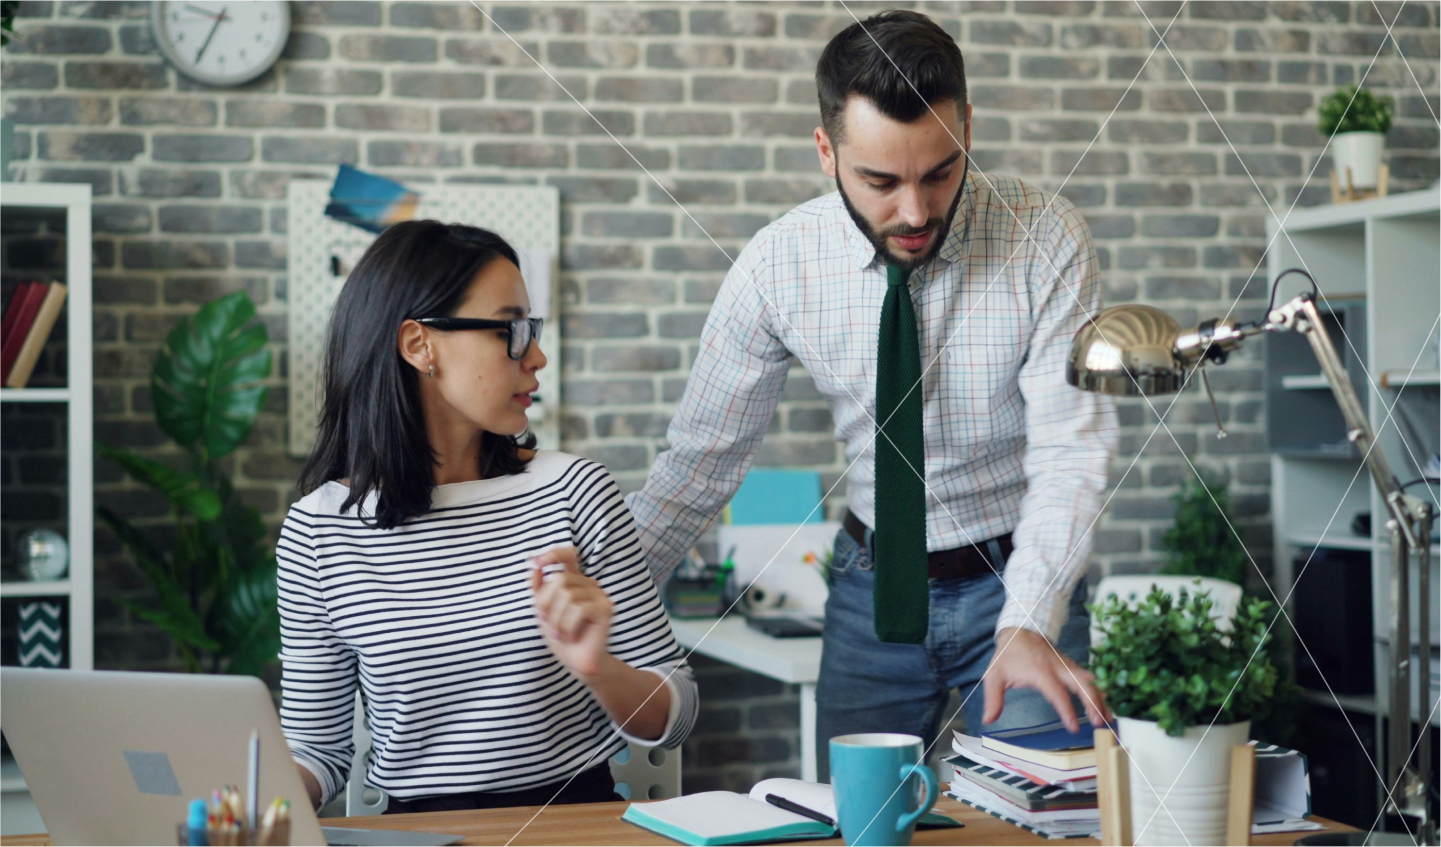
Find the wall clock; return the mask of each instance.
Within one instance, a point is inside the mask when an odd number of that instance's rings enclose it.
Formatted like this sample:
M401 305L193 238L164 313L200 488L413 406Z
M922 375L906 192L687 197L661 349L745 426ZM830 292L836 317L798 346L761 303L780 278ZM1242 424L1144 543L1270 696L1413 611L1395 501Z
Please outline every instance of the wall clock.
M260 76L276 62L284 48L290 29L290 11L287 3L276 0L159 0L152 4L151 23L153 38L160 51L179 72L196 81L213 86L236 86Z

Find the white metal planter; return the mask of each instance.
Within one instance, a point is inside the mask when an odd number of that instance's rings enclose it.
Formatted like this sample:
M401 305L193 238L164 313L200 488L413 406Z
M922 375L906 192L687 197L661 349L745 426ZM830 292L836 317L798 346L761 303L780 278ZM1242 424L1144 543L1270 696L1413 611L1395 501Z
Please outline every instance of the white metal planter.
M1181 738L1167 735L1156 722L1121 717L1119 721L1120 741L1128 753L1132 836L1136 845L1225 845L1232 748L1248 743L1249 721L1223 725L1189 727Z

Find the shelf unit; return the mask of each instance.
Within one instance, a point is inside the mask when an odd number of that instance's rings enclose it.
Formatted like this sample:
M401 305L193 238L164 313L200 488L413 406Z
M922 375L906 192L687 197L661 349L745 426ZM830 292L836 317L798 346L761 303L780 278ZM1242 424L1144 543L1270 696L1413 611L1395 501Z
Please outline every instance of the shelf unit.
M1403 483L1421 475L1420 468L1441 441L1441 363L1433 327L1441 308L1441 193L1434 189L1359 202L1293 211L1282 228L1277 217L1268 219L1268 277L1273 280L1285 269L1302 266L1315 276L1323 296L1318 304L1330 317L1327 326L1378 437L1377 442ZM1305 340L1299 334L1280 333L1267 338L1267 437L1272 456L1276 591L1287 597L1296 577L1294 558L1308 556L1318 547L1369 553L1372 594L1370 637L1374 659L1374 694L1334 696L1325 690L1306 692L1309 702L1374 716L1377 740L1383 738L1383 718L1388 708L1387 680L1390 556L1384 507L1358 452L1345 441L1344 422ZM1436 588L1441 585L1441 549L1432 544L1430 623L1433 657L1441 630ZM1280 303L1300 292L1301 280L1293 274L1276 295ZM1354 515L1370 512L1370 535L1356 535L1351 528ZM1432 704L1429 692L1413 702L1413 720L1422 720ZM1400 420L1402 409L1396 403L1406 403L1411 423ZM1418 574L1413 563L1410 583L1414 594ZM1413 626L1419 596L1413 596Z
M66 483L67 541L71 555L66 579L44 582L0 581L0 598L49 597L65 598L68 629L66 666L72 669L92 670L94 660L93 519L92 297L91 187L87 184L6 183L0 196L0 208L6 216L25 214L25 210L63 212L65 221L66 345L66 387L0 388L0 403L53 403L66 405Z
M67 629L65 667L86 671L94 668L94 598L93 575L94 500L93 495L92 286L91 189L90 184L6 183L0 191L0 213L9 218L34 213L58 213L64 215L66 306L66 387L0 388L0 404L61 404L65 405L66 461L66 532L70 561L66 578L49 581L0 581L0 599L59 598L65 600ZM7 756L0 763L0 834L39 832L44 829L15 762Z

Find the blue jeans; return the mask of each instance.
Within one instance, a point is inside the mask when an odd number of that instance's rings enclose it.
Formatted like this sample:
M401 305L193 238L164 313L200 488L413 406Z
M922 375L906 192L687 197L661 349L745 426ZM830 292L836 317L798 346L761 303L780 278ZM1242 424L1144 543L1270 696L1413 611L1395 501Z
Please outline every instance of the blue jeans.
M995 574L934 581L930 583L929 632L923 645L881 643L875 634L873 601L874 573L871 564L869 529L865 548L843 529L837 535L830 572L830 594L826 606L822 660L817 689L817 743L819 779L828 782L829 738L861 732L892 732L920 736L929 746L950 714L943 714L952 688L959 689L967 732L979 734L984 706L982 676L994 653L994 629L1005 599L1001 577ZM1034 689L1014 688L1006 692L1004 714L985 730L1036 724L1058 719L1052 706ZM1084 582L1072 594L1069 616L1055 645L1064 654L1084 666L1088 657L1089 639ZM936 745L947 756L951 740L941 739ZM1084 714L1073 696L1078 715Z

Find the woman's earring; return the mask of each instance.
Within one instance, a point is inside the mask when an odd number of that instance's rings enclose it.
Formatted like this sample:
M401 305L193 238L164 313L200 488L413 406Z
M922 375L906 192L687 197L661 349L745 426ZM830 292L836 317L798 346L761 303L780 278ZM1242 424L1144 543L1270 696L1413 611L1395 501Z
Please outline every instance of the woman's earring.
M433 379L435 375L435 369L433 363L429 367L428 376Z

